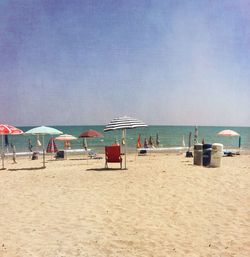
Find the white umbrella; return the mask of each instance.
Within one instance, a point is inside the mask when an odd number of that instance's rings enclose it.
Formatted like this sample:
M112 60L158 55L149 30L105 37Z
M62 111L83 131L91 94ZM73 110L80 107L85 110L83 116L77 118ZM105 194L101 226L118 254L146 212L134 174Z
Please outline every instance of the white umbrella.
M241 139L240 134L233 130L224 130L220 131L217 135L221 136L234 137L239 136L239 149L241 144Z
M64 149L70 149L70 141L74 140L78 140L77 139L75 136L67 134L62 134L64 135L61 135L55 138L55 140L62 141L64 142Z
M125 157L125 170L126 168L126 129L131 129L141 127L147 127L147 126L144 122L137 119L126 116L121 117L117 118L116 118L110 121L110 123L105 127L104 132L121 129L123 134L124 147L125 151L124 153Z
M67 134L63 134L55 138L55 140L64 141L77 140L77 138L72 135Z
M25 134L40 135L42 135L43 141L43 166L45 169L45 157L44 140L44 135L48 135L46 134L53 135L57 135L62 134L64 133L54 128L43 126L39 126L41 127L37 127L29 130L25 132Z
M231 130L223 130L219 132L218 135L223 136L231 136L229 137L236 136L240 136L240 134L235 131Z
M220 136L229 137L239 137L239 147L240 149L241 142L241 138L239 133L233 130L229 129L226 129L221 131L216 135Z

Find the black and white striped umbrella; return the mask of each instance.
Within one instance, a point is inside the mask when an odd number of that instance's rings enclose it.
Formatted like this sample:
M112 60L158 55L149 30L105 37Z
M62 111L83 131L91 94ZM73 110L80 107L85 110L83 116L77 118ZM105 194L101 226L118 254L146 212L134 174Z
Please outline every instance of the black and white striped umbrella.
M126 170L126 129L130 129L142 127L147 127L147 126L143 121L133 118L127 116L123 116L123 117L116 118L110 121L110 123L105 127L104 132L115 130L119 130L119 129L123 131L124 150L125 150L124 154L125 156L125 168Z
M116 118L112 120L111 121L108 125L107 124L104 130L105 132L108 131L119 129L131 129L141 127L147 127L147 126L143 121L133 118L127 116L123 116L123 117Z

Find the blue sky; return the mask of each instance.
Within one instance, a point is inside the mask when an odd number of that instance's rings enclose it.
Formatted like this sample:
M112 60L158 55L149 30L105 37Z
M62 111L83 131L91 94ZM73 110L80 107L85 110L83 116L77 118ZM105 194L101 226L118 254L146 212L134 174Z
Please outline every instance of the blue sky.
M185 125L223 125L250 126L250 1L245 0L205 1L165 0L160 1L108 0L97 1L31 0L22 1L1 0L0 5L0 112L1 122L16 125L64 125L105 124L115 117L125 115L136 117L150 124Z

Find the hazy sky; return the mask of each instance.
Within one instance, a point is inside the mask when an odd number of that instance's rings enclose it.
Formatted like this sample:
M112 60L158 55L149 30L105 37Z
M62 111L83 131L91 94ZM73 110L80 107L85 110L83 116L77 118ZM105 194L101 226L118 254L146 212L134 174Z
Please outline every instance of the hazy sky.
M14 125L57 125L106 124L114 117L126 115L141 119L149 124L188 125L229 125L250 126L250 0L181 0L144 1L140 0L81 0L0 0L0 123L8 123Z

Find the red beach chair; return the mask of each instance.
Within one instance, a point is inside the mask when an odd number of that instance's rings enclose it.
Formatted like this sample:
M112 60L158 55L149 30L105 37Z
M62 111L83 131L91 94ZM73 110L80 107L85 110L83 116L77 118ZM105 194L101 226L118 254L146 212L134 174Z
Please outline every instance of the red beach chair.
M118 145L114 145L112 146L105 146L105 160L106 158L105 168L108 168L108 163L120 163L120 167L122 170L122 160L120 146Z

